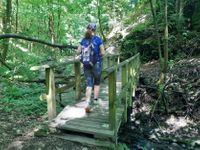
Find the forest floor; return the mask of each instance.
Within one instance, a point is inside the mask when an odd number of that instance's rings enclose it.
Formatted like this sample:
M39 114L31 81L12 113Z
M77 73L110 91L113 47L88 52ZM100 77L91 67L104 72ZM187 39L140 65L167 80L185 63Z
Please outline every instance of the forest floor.
M174 149L172 150L200 149L200 117L199 119L200 111L200 81L199 77L200 69L200 58L192 58L180 61L173 64L167 76L167 81L162 91L162 95L166 103L163 103L162 99L157 100L156 90L156 82L159 77L158 62L151 62L143 65L141 69L139 85L136 92L136 99L133 106L133 112L128 123L121 127L119 137L119 141L126 144L131 150L155 149L156 150L167 150ZM66 141L55 137L50 134L46 134L38 136L34 136L38 128L41 129L47 126L46 120L46 116L39 117L33 115L27 116L21 115L15 112L7 113L2 110L3 105L0 101L0 115L1 113L0 122L0 150L13 150L17 149L24 150L34 150L38 149L51 150L105 150L105 148L100 148ZM154 113L150 113L155 103L156 101L156 105ZM167 109L167 113L165 107L165 105Z

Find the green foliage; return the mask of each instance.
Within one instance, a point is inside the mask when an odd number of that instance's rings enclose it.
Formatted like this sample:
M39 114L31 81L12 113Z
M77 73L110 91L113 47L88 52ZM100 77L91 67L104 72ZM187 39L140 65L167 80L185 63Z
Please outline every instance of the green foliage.
M123 143L119 143L117 149L118 150L130 150L127 146L127 145Z
M153 31L149 29L147 29L148 24L144 24L140 26L140 23L139 26L134 29L124 40L122 44L122 51L126 58L132 56L138 52L140 52L142 60L143 61L148 61L154 59L158 59L157 44L155 40L155 36Z
M177 15L176 0L168 0L168 15L169 37L169 59L178 59L189 56L194 56L199 55L199 32L191 31L191 28L194 27L194 29L198 31L200 22L199 19L199 8L200 2L195 0L189 1L185 1L183 5L183 15L180 19L180 23L181 27L180 34L178 34L177 23ZM135 10L129 17L130 18L125 20L127 24L133 23L132 21L136 22L139 16L144 16L146 13L148 19L143 23L138 24L132 31L124 40L122 43L122 51L125 55L125 58L131 57L129 56L134 54L140 52L143 61L149 61L153 59L158 59L158 52L157 39L155 35L155 30L154 30L152 17L150 16L151 12L149 8L149 1L142 1L144 2L137 6ZM163 52L164 46L163 48L164 38L164 22L163 18L164 8L164 1L154 1L156 12L156 18L158 23L158 27L159 35L161 38L161 49Z
M200 5L200 1L197 1L196 3L194 12L192 18L192 22L195 30L200 31L200 10L199 12Z
M38 115L44 114L46 111L46 103L39 100L39 96L41 91L42 91L42 87L40 87L37 85L36 84L28 85L26 87L18 85L19 86L12 84L8 83L4 83L3 93L3 99L2 97L1 102L3 105L2 110L9 113L13 111L16 112L27 115L35 114Z
M132 24L139 21L137 20L142 16L144 16L149 15L150 11L150 6L149 8L148 0L141 0L139 6L138 3L137 5L138 1L135 1L136 5L134 5L134 9L132 11L128 12L128 17L124 19L124 23L130 25L128 24Z

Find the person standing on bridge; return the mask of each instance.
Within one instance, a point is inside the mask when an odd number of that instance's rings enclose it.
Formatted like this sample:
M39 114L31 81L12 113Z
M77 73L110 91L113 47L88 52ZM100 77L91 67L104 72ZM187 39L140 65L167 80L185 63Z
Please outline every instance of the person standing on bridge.
M84 73L86 81L86 88L85 99L87 103L86 109L85 109L87 113L92 111L91 110L92 105L98 102L100 87L101 72L102 70L101 62L101 58L105 53L103 42L101 38L96 35L95 34L96 28L96 24L95 23L91 23L87 26L87 30L84 37L81 41L79 47L78 45L77 53L80 54L80 61L83 63ZM95 99L91 100L92 90L94 87L94 98Z

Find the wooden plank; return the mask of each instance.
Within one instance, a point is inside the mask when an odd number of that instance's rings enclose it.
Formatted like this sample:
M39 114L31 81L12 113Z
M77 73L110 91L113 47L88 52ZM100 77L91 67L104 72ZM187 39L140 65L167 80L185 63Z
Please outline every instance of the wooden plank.
M100 123L109 123L108 118L108 116L103 118L99 117L94 118L96 117L89 117L79 118L80 122L82 120L88 121L92 121ZM68 120L68 118L61 118L61 120Z
M67 126L69 125L82 127L86 128L87 131L87 128L92 128L96 129L109 130L109 123L101 123L93 121L85 120L86 121L82 120L78 120L79 119L75 120L71 120L65 123L66 127Z
M109 82L108 84L110 85L108 85L109 91L109 121L110 127L113 131L115 129L116 125L116 102L115 104L116 96L116 70L114 71L110 74L108 78Z
M139 55L139 53L130 58L122 62L116 66L110 67L107 69L104 70L109 74L115 70L118 69L124 65L128 64L130 62L134 59L138 59Z
M105 127L106 128L109 124L108 120L107 123L104 119L103 121L99 119L100 120L91 120L91 118L89 119L82 119L70 120L69 123L73 122L74 123L90 124L92 125L99 126L104 128Z
M81 133L85 133L89 134L102 136L107 137L111 137L111 139L114 135L114 131L112 130L99 129L93 128L83 127L79 125L75 126L76 125L66 125L68 124L56 127L59 129L62 129L70 131L80 132Z
M51 67L50 66L49 64L45 64L45 65L38 66L34 66L29 69L32 71L44 70Z
M56 107L55 92L55 87L54 76L53 69L51 68L47 68L46 71L46 75L47 79L46 79L48 84L47 85L48 91L48 95L45 97L47 97L47 101L48 117L49 121L50 121L56 117Z
M95 116L97 117L92 117L82 118L79 120L84 120L95 121L101 123L109 123L108 118L108 116L104 117L103 117Z
M126 97L128 96L126 96L127 92L122 90L126 87L124 86L126 86L128 77L127 76L127 65L123 65L125 66L122 66L122 80L121 78L122 82L122 89L121 93L123 93L122 98L122 102L124 105L124 110L128 109L127 108L127 101ZM124 111L124 115L123 120L125 122L127 122L127 111Z
M75 85L76 89L75 87L76 91L75 94L75 98L76 100L80 100L81 98L81 75L80 66L80 62L75 62L74 64L75 78Z
M93 145L97 147L97 146L100 147L105 147L110 149L115 150L115 144L112 142L107 141L109 140L100 140L92 138L85 137L83 136L69 134L65 134L61 136L55 135L53 136L69 141L76 142L87 145L87 146L89 145Z
M118 134L118 131L122 122L124 118L124 113L127 112L125 108L125 111L123 106L122 108L118 108L117 111L118 112L117 115L117 121L116 130Z

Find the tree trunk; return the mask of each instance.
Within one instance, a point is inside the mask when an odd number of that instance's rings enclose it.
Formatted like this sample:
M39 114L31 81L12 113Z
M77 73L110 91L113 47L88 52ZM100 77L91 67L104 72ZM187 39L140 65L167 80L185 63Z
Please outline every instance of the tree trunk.
M176 4L177 6L176 5L177 9L176 7L177 11L176 9L177 16L177 20L176 18L177 22L176 20L177 24L176 22L177 26L177 30L179 34L180 34L182 27L182 23L183 9L183 0L177 0Z
M165 0L165 11L164 15L165 19L165 26L164 41L164 64L163 73L166 73L168 69L168 0Z
M103 32L103 30L101 20L101 7L100 3L101 5L101 0L97 0L98 16L98 19L100 28L100 32L103 38L104 42L106 41L106 38Z
M60 29L61 15L61 6L59 2L59 0L58 1L59 7L58 12L58 16L57 29L57 38L56 38L59 42L60 36Z
M6 3L5 16L4 14L3 21L3 31L6 33L10 33L11 31L11 22L12 6L12 0L7 0ZM9 39L5 39L3 42L3 49L2 56L2 60L5 62L7 55L7 54L9 47Z
M55 37L54 24L54 16L53 12L51 13L49 13L48 22L49 31L49 35L51 39L51 42L54 43L55 43Z
M0 32L1 34L3 30L2 26L3 28L3 11L4 13L3 5L3 1L0 1ZM0 48L1 48L1 47L0 46Z
M16 34L18 31L18 12L19 0L16 0Z
M162 9L161 0L159 0L157 1L159 9L159 10L161 14L161 19L163 16Z
M161 47L161 43L160 39L159 30L158 26L157 19L154 7L153 8L153 4L152 0L149 0L151 8L151 10L153 18L154 26L156 34L158 47L158 51L160 63L160 67L162 71L163 66L162 65L162 58Z
M111 15L113 23L115 24L116 22L116 11L115 7L116 3L115 0L112 0L112 17Z
M163 64L161 70L159 81L157 82L158 88L159 90L163 85L165 80L167 69L168 71L168 0L165 0L164 13L164 22L165 26L164 37L164 59Z
M48 0L48 3L50 8L48 14L48 24L49 36L51 40L52 43L55 43L55 36L54 21L54 17L53 8L52 4L53 4L52 0Z

